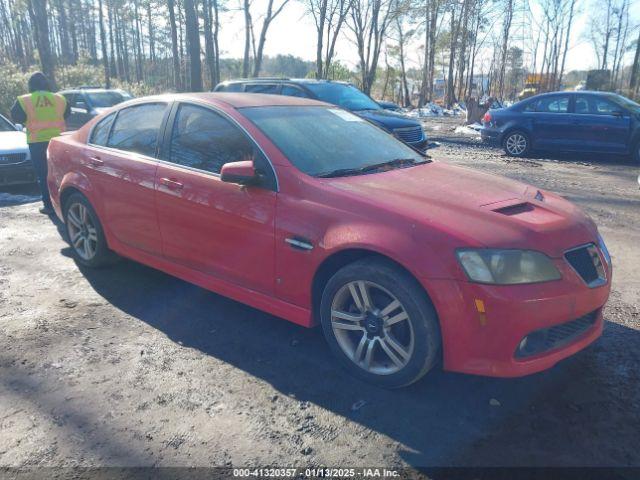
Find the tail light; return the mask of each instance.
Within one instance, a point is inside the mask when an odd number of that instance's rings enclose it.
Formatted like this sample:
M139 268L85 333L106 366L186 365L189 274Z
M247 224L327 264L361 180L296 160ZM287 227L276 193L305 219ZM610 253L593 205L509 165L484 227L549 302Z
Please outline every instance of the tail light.
M484 123L490 123L492 119L492 117L490 113L488 112L483 116L482 121Z

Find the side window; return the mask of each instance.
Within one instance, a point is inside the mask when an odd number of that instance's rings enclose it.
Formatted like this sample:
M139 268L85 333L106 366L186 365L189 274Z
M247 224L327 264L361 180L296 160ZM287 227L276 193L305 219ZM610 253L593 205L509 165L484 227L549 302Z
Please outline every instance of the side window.
M611 115L615 112L619 112L623 109L617 105L607 100L600 98L595 98L593 104L593 109L592 113L602 115Z
M243 84L241 83L231 83L229 84L221 84L216 87L214 91L219 92L242 92L243 90Z
M569 95L559 95L557 96L553 96L541 99L537 106L536 111L540 112L551 113L567 113L569 104Z
M256 84L247 84L245 87L245 92L252 93L277 94L279 93L279 85L275 84L269 84L260 83Z
M301 89L295 86L291 85L284 85L283 84L281 93L282 95L298 97L307 98L309 98L307 94Z
M162 122L166 104L162 103L155 103L153 104L146 104L129 107L121 110L118 113L107 144L110 147L122 150L138 153L149 156L155 156L159 132Z
M91 144L102 146L106 146L110 130L112 125L115 118L115 113L109 115L103 119L93 128L89 142Z
M537 108L539 101L536 101L534 100L529 102L523 107L522 111L527 112L535 112Z
M172 130L169 153L169 160L174 163L218 174L225 163L246 160L254 160L254 145L238 127L220 115L207 108L186 104L179 107Z
M587 114L591 113L590 110L590 103L588 98L584 96L577 96L576 98L575 105L575 109L574 109L576 114Z

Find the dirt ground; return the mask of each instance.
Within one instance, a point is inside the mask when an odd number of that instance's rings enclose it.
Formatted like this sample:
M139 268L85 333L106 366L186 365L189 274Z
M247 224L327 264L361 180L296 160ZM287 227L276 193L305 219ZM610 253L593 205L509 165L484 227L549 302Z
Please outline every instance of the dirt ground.
M611 250L614 264L613 292L605 312L606 324L603 337L592 346L546 372L519 379L493 379L435 371L410 388L387 392L362 383L345 374L332 358L319 329L309 331L127 260L107 269L93 271L77 268L56 224L39 214L32 188L11 188L0 194L0 466L266 466L305 465L402 467L449 466L640 466L640 212L639 170L628 159L597 156L543 156L515 161L504 156L500 150L484 147L474 136L453 134L455 119L436 119L425 122L430 136L442 145L431 153L436 160L511 177L562 194L585 209L598 224Z

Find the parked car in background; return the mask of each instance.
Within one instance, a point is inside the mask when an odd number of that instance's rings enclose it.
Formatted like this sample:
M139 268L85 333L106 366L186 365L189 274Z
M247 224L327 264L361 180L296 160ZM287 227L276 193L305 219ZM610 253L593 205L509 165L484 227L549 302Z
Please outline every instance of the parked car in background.
M424 152L428 145L427 137L420 122L393 111L385 109L367 95L349 83L336 81L308 79L265 78L224 81L217 85L213 91L220 92L241 92L274 94L313 99L333 104L350 111L385 130L409 145Z
M22 125L14 124L2 115L0 115L0 185L10 185L28 183L32 183L36 181L35 172L31 160L27 142L27 138Z
M105 89L98 87L85 86L74 89L69 89L58 92L64 96L71 107L71 113L66 122L68 130L74 130L79 128L93 118L113 106L132 98L134 97L124 90L118 89Z
M520 157L526 155L532 150L542 150L588 152L633 155L637 161L640 157L640 105L622 96L611 93L583 91L564 91L538 95L519 102L507 108L491 110L485 114L481 131L482 140L502 146L508 155Z
M383 109L395 112L402 113L402 108L397 104L393 102L389 101L385 101L379 100L381 101L377 101L377 102Z
M350 111L312 100L274 95L213 93L158 96L135 100L95 119L75 133L52 139L49 148L49 185L56 214L63 219L74 256L79 264L95 268L112 260L114 252L309 328L320 322L331 350L351 373L382 386L397 387L413 383L442 360L446 370L502 377L519 376L544 370L589 345L602 334L602 310L611 289L611 259L593 221L563 197L515 181L433 161Z

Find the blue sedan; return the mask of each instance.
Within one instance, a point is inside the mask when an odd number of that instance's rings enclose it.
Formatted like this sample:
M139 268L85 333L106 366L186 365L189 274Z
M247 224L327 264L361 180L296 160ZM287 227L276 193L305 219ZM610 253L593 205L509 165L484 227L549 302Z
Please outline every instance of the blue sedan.
M542 150L588 152L598 152L612 154L633 155L636 161L640 160L640 105L622 96L612 93L579 91L581 92L556 92L538 95L519 102L507 108L491 110L483 117L482 140L502 146L508 155L516 157L526 156L531 150Z

